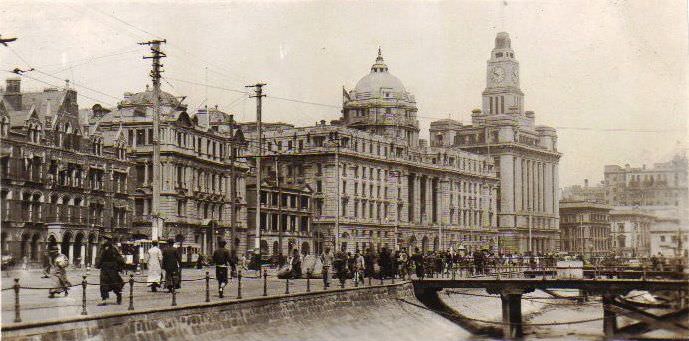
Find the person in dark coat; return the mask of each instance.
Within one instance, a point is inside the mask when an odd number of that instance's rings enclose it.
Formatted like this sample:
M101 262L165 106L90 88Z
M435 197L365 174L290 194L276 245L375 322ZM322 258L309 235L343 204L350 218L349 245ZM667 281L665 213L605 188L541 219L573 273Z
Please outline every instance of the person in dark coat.
M100 290L102 301L99 305L100 306L108 305L106 301L109 297L110 290L116 294L116 303L119 305L122 301L122 289L124 285L124 282L119 273L124 268L125 262L123 257L114 245L110 239L106 237L105 241L101 248L97 262L96 267L100 269Z
M424 260L423 254L419 252L419 248L415 248L414 253L411 258L411 260L414 264L417 278L422 279L425 277Z
M174 289L180 289L181 285L181 275L180 271L181 261L181 256L177 250L174 246L174 240L168 240L166 248L163 251L163 261L162 266L165 271L165 277L166 287L170 292Z
M293 254L291 260L291 268L292 278L301 278L302 274L302 258L297 249L293 249Z
M223 297L224 288L228 283L228 265L232 263L230 251L225 248L226 242L225 240L220 240L218 244L219 248L215 250L212 256L212 259L215 264L216 270L216 278L218 282L219 293L219 297Z

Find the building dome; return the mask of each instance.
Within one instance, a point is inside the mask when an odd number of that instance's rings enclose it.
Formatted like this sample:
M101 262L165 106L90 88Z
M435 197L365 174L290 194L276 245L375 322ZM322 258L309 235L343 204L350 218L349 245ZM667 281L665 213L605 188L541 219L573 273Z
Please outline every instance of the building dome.
M359 80L354 89L355 99L374 98L390 98L407 99L407 94L405 88L401 81L395 76L388 72L388 67L385 63L379 48L376 61L371 68L371 72L360 80Z
M125 94L124 104L132 105L145 106L153 105L153 90L147 85L145 91L133 94ZM175 108L179 106L180 102L175 96L169 93L160 90L160 106L167 106Z

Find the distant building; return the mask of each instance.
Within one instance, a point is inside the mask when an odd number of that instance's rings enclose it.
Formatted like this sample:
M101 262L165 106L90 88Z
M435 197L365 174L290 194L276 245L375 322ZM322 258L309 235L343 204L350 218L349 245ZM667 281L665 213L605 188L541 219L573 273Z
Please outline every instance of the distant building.
M681 229L679 219L663 218L659 218L651 229L650 236L650 251L651 255L656 255L661 254L666 257L689 256L689 233L686 229Z
M559 160L561 155L557 149L557 134L554 128L535 125L535 112L524 110L524 95L519 86L519 64L515 56L508 33L500 32L495 39L495 46L487 63L486 88L483 92L483 110L473 110L471 126L452 120L442 120L431 123L431 147L452 147L493 158L500 182L497 195L499 216L497 220L501 249L512 252L545 252L557 249L559 234L559 184Z
M604 180L606 191L606 200L608 204L616 207L639 208L651 212L658 217L679 219L684 229L689 229L689 191L688 178L689 162L685 156L676 155L671 161L655 164L651 169L644 166L637 168L626 165L622 167L615 165L605 165Z
M563 189L561 197L561 200L570 201L585 201L599 203L606 203L606 198L605 194L606 190L602 183L595 186L589 186L589 181L585 178L583 186L579 185L574 185Z
M24 260L31 264L43 264L45 251L50 244L57 245L75 266L94 265L98 245L103 235L108 234L117 241L128 240L129 227L134 216L134 209L131 195L133 191L133 163L129 161L129 153L124 136L120 133L108 134L95 125L92 129L83 128L79 118L77 92L67 87L63 89L52 88L34 92L22 92L20 79L6 79L6 89L0 93L0 179L2 183L0 190L0 216L2 220L2 254L15 256L20 265Z
M285 169L279 171L279 187L275 175L275 170L270 171L273 175L264 180L261 186L261 195L259 203L261 207L261 215L260 220L262 235L260 248L264 251L269 250L269 252L261 252L265 255L282 255L288 258L296 248L303 255L314 253L319 254L320 248L315 245L322 242L312 234L313 200L313 190L301 181L295 181L294 177L287 178L285 171L287 167L282 167L278 163L278 167ZM248 225L250 232L256 228L256 191L255 178L249 177L247 187Z
M497 248L496 227L497 214L496 189L497 181L492 158L453 148L428 146L426 141L417 139L419 132L415 99L404 87L400 80L391 74L380 51L369 73L360 80L354 89L344 93L342 117L328 126L324 120L314 126L298 127L282 123L264 124L263 145L266 162L262 162L263 174L268 174L272 166L271 159L277 155L287 183L308 185L313 191L313 221L311 229L313 252L317 252L328 246L333 249L336 233L339 241L338 247L345 246L348 251L387 248L392 251L395 244L401 249L412 250L417 247L425 251L454 248L472 251L484 248ZM258 138L254 123L241 125L252 147L256 148ZM339 221L339 232L335 224Z
M233 126L233 118L215 109L210 110L204 109L198 113L188 113L187 107L171 94L160 92L160 120L161 190L159 211L164 223L160 238L183 240L183 245L199 249L201 253L211 254L218 239L228 240L231 248L243 252L246 248L246 210L245 177L247 167L242 158L233 160L232 155L242 155L243 137L240 131ZM152 228L153 130L153 91L147 87L145 91L137 93L125 93L124 97L112 111L103 114L95 111L85 114L90 118L89 125L100 129L105 136L121 136L129 149L137 177L131 180L133 187L134 218L130 231L132 238L150 239ZM231 192L233 175L235 180L236 196ZM235 235L232 242L233 223Z
M638 209L614 209L610 211L612 251L621 256L628 257L646 257L650 256L651 250L650 251L651 228L656 223L656 219L653 215Z
M608 254L611 250L610 215L611 207L601 204L582 201L561 201L559 206L560 208L560 233L561 251L589 256L596 256Z

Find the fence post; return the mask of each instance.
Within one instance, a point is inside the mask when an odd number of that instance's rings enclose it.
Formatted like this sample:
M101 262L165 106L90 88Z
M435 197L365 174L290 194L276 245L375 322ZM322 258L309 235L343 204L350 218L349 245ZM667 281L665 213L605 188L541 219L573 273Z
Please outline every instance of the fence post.
M306 292L310 292L310 284L311 270L308 270L307 273L306 291Z
M289 294L289 278L286 278L285 281L285 294Z
M546 267L544 263L542 266L542 280L546 280Z
M210 302L210 283L209 285L210 280L209 271L206 271L205 276L206 291L206 295L205 302ZM222 299L222 287L219 294L219 295ZM221 281L217 282L220 283L220 282Z
M501 271L500 264L496 264L496 280L500 280L500 273Z
M372 276L369 275L368 280L369 283L368 283L370 287L372 284Z
M242 278L241 274L241 270L238 270L237 273L238 282L237 293L237 299L241 299L242 298L241 293L241 278Z
M134 283L133 274L130 274L129 285L130 289L129 298L129 305L128 310L134 310L133 299L133 289ZM86 295L85 294L85 289L84 291L84 306L85 304L85 299ZM85 283L85 275L84 277L84 283ZM85 288L85 284L84 284L84 288Z
M82 310L81 315L87 315L86 304L86 291L87 283L86 279L87 277L88 276L84 275L82 277Z
M264 269L263 274L263 296L267 296L267 269Z
M456 269L453 265L452 272L452 280L455 280L456 278Z
M346 277L342 278L339 279L340 283L340 288L344 289L346 280Z
M14 283L15 301L15 317L14 321L15 323L22 322L22 320L20 314L20 305L19 290L20 292L19 279L17 278L14 279L15 285Z
M175 289L176 283L174 283L174 279L171 288L172 298L172 302L171 306L177 306L176 299L176 287Z

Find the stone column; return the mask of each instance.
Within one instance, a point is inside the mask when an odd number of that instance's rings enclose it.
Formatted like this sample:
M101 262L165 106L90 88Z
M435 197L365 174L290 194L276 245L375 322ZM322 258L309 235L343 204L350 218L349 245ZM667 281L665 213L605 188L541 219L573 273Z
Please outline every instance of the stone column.
M522 312L521 311L521 301L522 295L526 292L522 289L501 289L500 294L502 305L502 313L503 339L518 339L523 337ZM488 291L491 293L492 289Z
M74 254L74 246L73 242L69 242L71 243L68 243L68 258L71 264L72 262L73 264Z
M603 306L603 314L604 318L603 323L603 327L606 338L612 338L617 331L617 314L610 309L613 303L614 299L614 295L609 293L605 293L602 298Z
M90 264L93 266L94 264L95 266L97 254L97 243L95 243L92 245L91 262Z
M514 207L515 211L521 211L524 209L522 203L524 185L522 180L523 162L522 157L516 157L514 164L514 180L514 194L515 200Z
M514 203L515 199L514 190L514 181L517 181L511 175L514 171L514 158L510 155L501 155L500 158L501 171L504 176L501 176L501 195L502 213L511 213L515 211L515 207Z
M82 241L80 253L80 267L82 267L85 265L86 251L86 243L82 238Z

